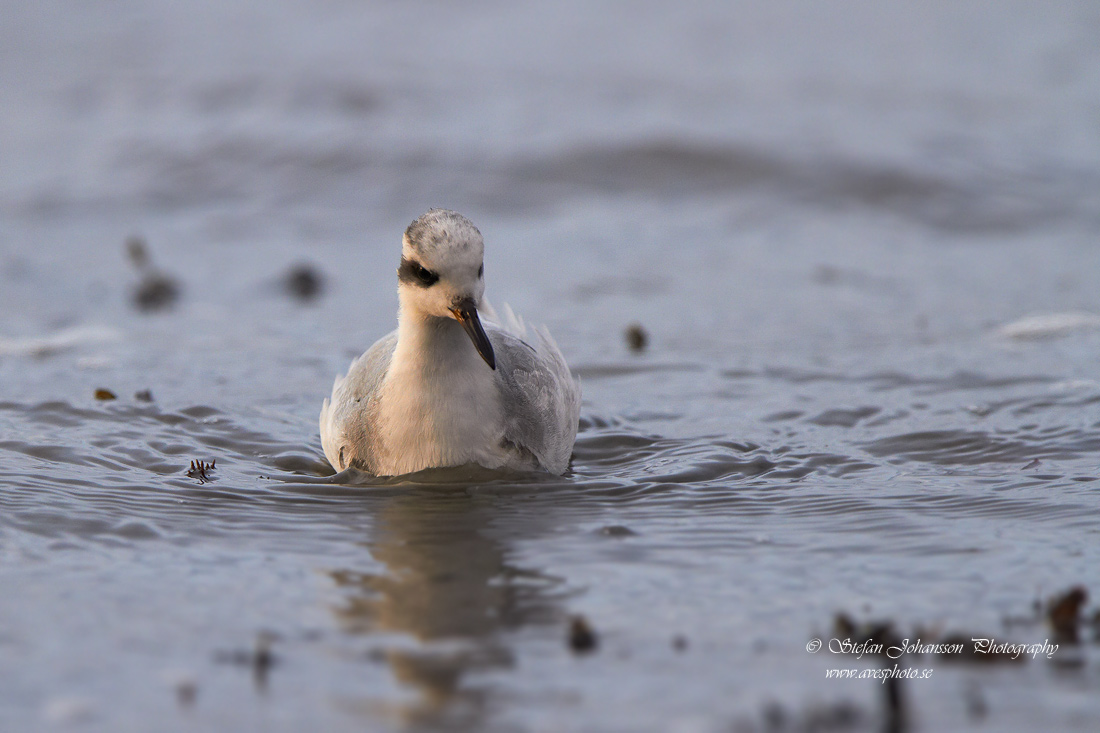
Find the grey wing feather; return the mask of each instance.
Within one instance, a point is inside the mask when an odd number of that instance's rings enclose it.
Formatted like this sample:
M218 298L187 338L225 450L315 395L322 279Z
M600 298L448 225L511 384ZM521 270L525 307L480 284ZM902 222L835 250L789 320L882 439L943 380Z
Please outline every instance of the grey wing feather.
M573 377L558 347L545 329L536 330L536 346L532 346L514 334L494 328L488 332L498 359L498 370L506 403L505 439L532 453L543 467L554 473L562 474L567 470L578 427L581 399L579 382Z
M346 376L336 378L333 388L332 399L324 401L320 415L320 429L323 449L330 463L339 471L348 467L354 461L367 471L373 470L369 459L374 438L373 422L377 414L377 397L397 344L397 330L378 340L367 352L351 362ZM368 449L354 456L345 454L344 446L362 446Z

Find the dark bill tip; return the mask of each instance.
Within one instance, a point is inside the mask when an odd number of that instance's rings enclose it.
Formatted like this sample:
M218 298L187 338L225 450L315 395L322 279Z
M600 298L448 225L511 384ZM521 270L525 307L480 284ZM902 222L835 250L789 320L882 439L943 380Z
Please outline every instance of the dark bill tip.
M491 344L481 324L476 308L472 302L463 302L451 311L471 340L477 351L490 368L495 370L495 355Z

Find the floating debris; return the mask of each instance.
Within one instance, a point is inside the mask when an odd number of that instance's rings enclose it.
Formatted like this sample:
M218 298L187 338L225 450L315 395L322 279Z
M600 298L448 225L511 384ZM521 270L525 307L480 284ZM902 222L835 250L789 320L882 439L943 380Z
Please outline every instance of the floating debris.
M181 707L188 707L193 706L197 698L197 684L192 680L183 680L178 682L175 688L177 701Z
M240 649L229 651L219 651L215 653L214 658L216 662L251 668L255 684L258 691L262 692L266 690L268 676L271 669L279 663L279 658L271 649L272 644L279 638L275 633L267 631L261 631L257 636L252 650Z
M572 617L570 624L568 639L569 646L574 653L588 653L594 651L598 645L598 636L583 616L578 615Z
M1047 606L1047 618L1058 640L1070 644L1075 644L1079 642L1079 628L1081 611L1088 598L1087 590L1081 586L1076 586L1063 593L1050 599Z
M273 634L266 632L261 632L257 637L252 660L252 667L255 684L261 692L266 688L268 672L276 664L276 658L271 649L271 645L276 638Z
M311 265L303 263L293 266L283 279L284 289L293 297L304 302L312 301L322 294L324 289L324 278L318 269Z
M178 298L179 290L175 280L166 275L154 272L145 276L134 291L134 302L142 311L151 311L165 309L173 305Z
M134 399L145 402L153 402L153 396L150 390L145 389L139 391L134 394Z
M136 235L132 235L126 239L126 250L131 262L137 269L142 270L150 266L150 261L147 246L144 238Z
M883 686L885 698L884 703L884 730L890 733L901 733L908 729L906 707L901 678L890 676L885 681Z
M183 670L170 670L164 674L164 681L173 689L178 705L185 708L193 706L197 700L198 690L198 684L193 674Z
M116 395L110 390L103 388L95 389L94 396L96 400L108 401L117 399Z
M834 628L837 636L850 639L853 644L853 648L869 651L873 649L878 653L882 653L886 648L899 645L901 641L901 637L895 630L892 622L887 620L867 622L858 624L844 613L838 613L834 619Z
M980 687L975 683L971 683L965 690L965 698L968 715L972 720L977 721L985 719L988 715L989 707Z
M644 328L638 323L634 323L627 327L624 333L627 344L630 350L636 353L641 353L646 349L648 342L648 335Z
M198 479L201 484L214 480L209 476L209 472L215 469L215 460L206 463L201 460L192 460L189 469L187 473L188 477Z
M134 304L142 311L151 311L164 309L173 305L178 298L180 289L175 279L157 270L153 265L144 238L132 236L126 240L126 248L130 260L141 274L141 279L133 293Z
M638 534L628 527L621 525L610 525L602 527L598 530L598 534L605 537L622 538L635 536Z

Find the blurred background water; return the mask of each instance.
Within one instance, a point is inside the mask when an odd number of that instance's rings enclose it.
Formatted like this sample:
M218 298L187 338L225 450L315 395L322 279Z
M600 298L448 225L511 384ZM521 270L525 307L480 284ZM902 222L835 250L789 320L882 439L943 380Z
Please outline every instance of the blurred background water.
M1043 622L1042 603L1075 584L1100 592L1097 481L1100 476L1100 8L1092 3L504 2L45 2L0 5L0 730L804 730L1093 730L1100 715L1100 659L1091 630L1047 659L992 666L930 656L902 660L933 675L891 687L872 680L826 680L826 668L882 666L805 648L811 638L835 638L834 614L892 622L902 636L984 635L1021 643L1057 638ZM395 324L395 271L403 227L431 205L459 209L485 233L488 296L551 330L582 381L585 399L572 474L562 479L456 470L353 486L327 483L315 418L335 373ZM565 642L570 618L582 614L600 638L596 652L576 655ZM638 351L623 336L634 323L647 338ZM190 462L215 461L204 478Z

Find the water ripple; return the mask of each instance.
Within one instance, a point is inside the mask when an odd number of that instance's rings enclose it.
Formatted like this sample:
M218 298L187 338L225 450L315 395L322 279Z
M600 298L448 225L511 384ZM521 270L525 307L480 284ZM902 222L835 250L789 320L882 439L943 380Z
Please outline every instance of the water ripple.
M1027 462L1038 459L1074 459L1100 451L1100 437L1066 428L1007 431L1003 433L969 430L945 430L913 432L877 439L863 445L871 455L886 458L892 462L917 461L942 465L980 465L990 463L1018 463L1022 466Z
M1095 429L1045 424L998 429L974 427L925 429L882 435L883 426L912 419L911 412L872 402L853 407L835 405L773 413L760 426L781 422L791 427L782 433L757 433L754 439L718 434L675 437L652 432L643 426L666 422L641 416L609 416L589 411L582 418L570 475L504 474L471 467L382 479L346 472L335 477L321 454L309 422L280 416L235 412L203 404L167 410L156 404L113 403L84 406L61 401L0 403L0 417L12 428L0 445L0 481L10 488L0 493L2 524L45 537L126 542L234 531L260 532L312 523L321 528L362 512L363 503L408 494L550 501L560 510L610 502L654 512L647 521L713 511L745 517L782 513L793 521L825 516L842 525L859 516L864 531L911 532L905 513L931 511L992 516L1066 515L1068 502L1018 493L1061 484L1064 496L1078 495L1097 480L1095 466L1080 463L1100 451ZM919 378L891 371L861 376L772 368L716 374L717 379L759 380L766 389L819 382L858 385L869 396L886 389L930 396L976 391L1013 392L975 415L1039 413L1094 403L1095 390L1054 390L1046 377L991 377L963 372L940 378ZM968 472L972 488L955 497L879 495L877 487L905 485L905 477L924 464ZM611 379L626 374L663 374L661 369L616 370L593 367L590 377ZM217 460L208 482L188 475L189 462ZM1014 465L1015 469L990 476L988 467ZM705 379L710 372L695 369L686 379Z

